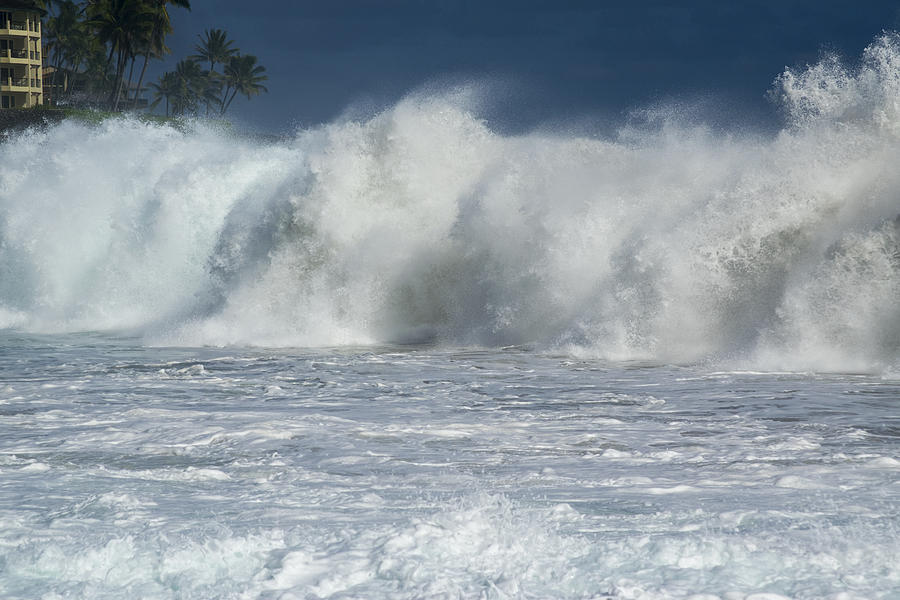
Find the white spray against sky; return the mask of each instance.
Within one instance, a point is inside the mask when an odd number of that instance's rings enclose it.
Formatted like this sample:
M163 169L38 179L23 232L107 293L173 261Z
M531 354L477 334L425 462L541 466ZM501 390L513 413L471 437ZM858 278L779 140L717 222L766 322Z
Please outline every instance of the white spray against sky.
M834 58L779 77L772 92L788 121L777 136L726 134L680 120L676 111L656 111L644 126L623 127L613 140L544 133L502 137L476 116L465 91L414 95L368 120L343 121L305 132L284 143L262 143L194 124L188 132L121 118L90 127L72 121L9 139L0 148L0 326L39 332L94 330L138 331L152 344L292 346L426 341L455 345L528 345L605 358L674 361L736 361L768 368L842 370L896 368L900 352L900 37L887 33L866 50L859 67L850 69Z

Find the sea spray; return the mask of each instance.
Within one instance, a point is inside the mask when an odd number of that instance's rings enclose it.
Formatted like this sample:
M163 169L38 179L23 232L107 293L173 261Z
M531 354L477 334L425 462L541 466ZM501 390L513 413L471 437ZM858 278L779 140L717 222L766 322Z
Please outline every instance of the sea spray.
M507 137L493 132L459 94L415 94L370 119L335 122L274 144L243 139L197 123L189 133L121 118L92 127L71 122L10 138L0 148L0 325L36 332L130 329L155 344L296 346L407 342L492 346L522 344L605 358L684 362L710 360L788 369L862 370L895 368L900 358L900 136L900 42L890 33L876 40L853 70L830 57L803 71L786 70L772 92L788 121L775 137L716 132L660 111L650 125L623 127L612 140L537 132Z

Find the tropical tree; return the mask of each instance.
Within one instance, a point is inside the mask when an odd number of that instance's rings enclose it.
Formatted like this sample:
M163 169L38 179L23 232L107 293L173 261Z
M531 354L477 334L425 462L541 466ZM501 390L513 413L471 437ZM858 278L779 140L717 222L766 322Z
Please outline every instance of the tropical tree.
M151 58L161 58L170 51L164 43L172 28L168 7L175 6L191 10L190 0L35 0L41 7L53 9L46 25L47 54L56 68L56 78L65 73L77 90L85 92L85 99L94 101L105 94L111 109L118 110L122 104L133 100L132 108L137 105L138 93L131 97L133 76L139 72L136 88L140 90ZM212 106L224 115L238 94L249 98L268 91L263 83L269 78L255 56L241 54L223 29L206 29L195 46L196 54L178 63L175 68L150 86L154 94L153 109L165 100L167 114L181 115L197 112L198 106L205 105L208 116ZM138 57L143 57L143 66L137 64Z
M55 92L52 96L56 102L71 94L73 89L80 86L90 95L108 93L114 78L109 75L108 70L106 47L102 44L84 18L84 8L71 0L56 0L57 14L50 17L44 28L46 54L50 64L55 68L52 82ZM61 75L66 78L68 85L59 86ZM58 91L60 87L66 87L63 92Z
M197 52L192 58L206 62L209 62L209 71L214 71L216 64L227 64L230 59L238 54L238 49L233 47L234 41L228 39L226 31L217 29L205 30L204 36L197 35L201 42L194 47Z
M124 73L129 60L133 61L136 48L142 38L148 36L153 27L152 14L141 0L98 0L88 6L89 24L94 29L101 42L109 45L108 65L115 56L115 81L109 97L109 104L113 110L117 110L124 81Z
M225 114L238 92L249 99L269 90L261 83L269 78L264 73L266 68L257 64L257 57L250 55L239 55L231 58L225 67L224 72L225 90L222 100L221 114Z
M204 31L204 36L198 36L201 42L194 47L198 53L191 58L209 63L208 80L208 88L205 94L206 98L206 113L208 117L211 103L222 105L218 97L221 92L223 83L223 76L215 71L215 65L220 64L226 65L232 57L238 55L238 49L233 47L233 41L228 39L227 34L224 30L214 29Z
M141 52L145 58L137 85L138 91L142 84L150 57L160 58L170 51L165 45L165 37L172 32L171 23L167 8L168 4L184 8L191 9L189 0L143 0L149 3L149 10L152 20L152 26L142 45ZM137 103L137 93L133 102Z
M81 28L80 13L79 7L70 0L66 0L59 3L59 11L57 15L49 18L45 27L44 32L47 40L45 46L46 50L53 58L52 60L55 68L53 76L53 88L57 89L59 75L65 64L70 63L73 58L74 51Z
M48 13L52 14L52 10L55 5L59 4L59 0L34 0L34 3L40 8L48 11Z
M107 55L106 48L94 34L83 24L73 44L71 61L74 70L82 69L75 75L77 80L83 82L84 90L89 97L98 97L108 92L111 88L115 79L115 74L110 71Z
M173 72L167 72L162 75L157 83L151 83L150 87L154 92L154 101L150 104L150 108L154 109L161 101L165 100L166 112L166 117L170 116L170 100L174 97L177 92L178 84L177 75Z
M207 82L207 74L196 61L187 59L178 62L174 74L174 92L171 97L173 114L180 115L195 113L199 102L204 99Z

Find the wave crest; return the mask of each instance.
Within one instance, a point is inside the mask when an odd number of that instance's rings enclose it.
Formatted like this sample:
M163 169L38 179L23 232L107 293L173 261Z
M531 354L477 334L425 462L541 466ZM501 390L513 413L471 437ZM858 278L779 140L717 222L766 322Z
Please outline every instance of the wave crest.
M900 37L887 33L866 50L860 67L852 71L830 57L800 73L789 69L775 83L791 124L773 139L720 134L669 117L663 128L630 130L611 140L541 133L499 136L468 107L463 95L414 95L371 119L332 123L279 144L262 144L197 125L188 134L124 119L91 128L71 122L11 139L0 146L0 312L6 325L34 331L137 329L155 343L202 344L316 345L422 341L487 345L528 344L602 357L674 361L737 360L776 368L867 369L897 366L900 355L900 172L895 168L900 151Z

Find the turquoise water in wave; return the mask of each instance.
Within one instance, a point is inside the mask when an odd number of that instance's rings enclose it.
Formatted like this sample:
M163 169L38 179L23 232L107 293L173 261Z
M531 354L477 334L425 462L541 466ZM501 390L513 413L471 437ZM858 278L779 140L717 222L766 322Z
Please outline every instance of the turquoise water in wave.
M6 331L0 335L0 590L2 598L724 598L897 598L900 593L900 416L897 411L900 381L869 375L815 375L716 371L703 368L581 360L519 348L490 350L383 347L304 350L151 348L134 339L92 334L37 336Z

